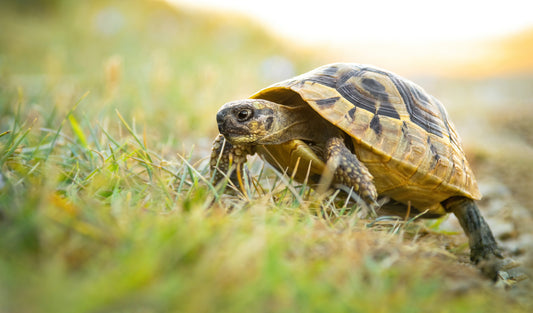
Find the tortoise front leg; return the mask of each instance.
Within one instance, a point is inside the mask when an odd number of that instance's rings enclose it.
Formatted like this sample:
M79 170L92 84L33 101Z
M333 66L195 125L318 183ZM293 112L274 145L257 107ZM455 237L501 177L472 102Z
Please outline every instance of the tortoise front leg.
M214 183L215 185L222 181L230 171L232 165L235 165L235 170L230 173L230 181L242 190L244 189L243 176L243 165L247 160L247 155L252 154L252 150L251 146L243 145L234 145L227 141L222 134L219 134L214 141L212 145L212 150L210 160L210 169L211 173L214 177Z
M336 137L334 137L329 139L326 143L325 157L328 167L333 173L333 184L341 184L353 189L369 207L373 211L379 207L377 200L378 195L373 181L373 177L363 163L358 160L356 155L351 152L345 145L343 139Z

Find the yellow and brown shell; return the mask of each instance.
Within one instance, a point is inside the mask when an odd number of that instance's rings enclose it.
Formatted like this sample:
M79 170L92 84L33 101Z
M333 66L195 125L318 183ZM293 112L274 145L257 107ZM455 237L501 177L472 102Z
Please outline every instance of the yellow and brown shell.
M420 210L428 209L434 214L445 214L440 202L452 196L464 196L474 199L481 199L476 181L464 154L459 137L442 104L415 84L390 72L367 65L338 63L323 66L312 71L288 80L277 83L254 94L250 98L263 99L287 105L305 102L325 119L342 130L352 138L355 152L359 160L364 163L374 177L374 183L380 195L388 196L400 202L411 205ZM295 148L293 144L267 148L271 158L284 159L293 152L290 150ZM310 125L309 131L320 131Z

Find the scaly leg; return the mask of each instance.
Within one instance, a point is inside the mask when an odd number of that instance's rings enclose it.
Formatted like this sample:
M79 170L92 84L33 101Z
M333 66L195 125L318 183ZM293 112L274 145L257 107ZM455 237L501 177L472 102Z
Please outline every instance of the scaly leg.
M471 252L470 258L472 262L478 266L484 275L496 281L498 273L505 265L505 261L489 226L481 214L474 200L464 197L453 197L441 202L446 210L453 213L458 219L465 233L469 239L469 244Z
M212 175L214 175L214 184L217 184L224 179L230 170L232 165L235 165L236 169L230 173L230 181L236 186L242 189L244 188L243 178L243 165L247 159L247 155L252 154L252 150L251 146L243 145L233 145L223 137L220 133L212 144L212 150L210 160L210 170Z
M378 195L373 181L373 177L364 164L357 159L357 156L352 153L345 145L343 140L337 137L333 137L327 141L326 146L325 156L328 168L333 172L333 184L341 184L353 189L369 207L373 211L379 207L377 200Z

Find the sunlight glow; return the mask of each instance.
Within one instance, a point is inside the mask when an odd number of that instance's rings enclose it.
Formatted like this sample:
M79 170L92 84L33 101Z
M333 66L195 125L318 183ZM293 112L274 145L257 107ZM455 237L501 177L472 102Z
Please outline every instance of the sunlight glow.
M196 8L206 11L235 13L249 17L277 36L301 47L306 47L324 57L324 61L336 62L341 61L373 64L403 73L466 76L476 76L528 71L533 69L529 56L531 47L529 34L533 29L532 5L526 0L489 1L483 0L450 0L443 2L420 0L385 0L367 1L345 0L312 1L268 0L163 0L180 7Z
M480 39L503 35L533 26L533 18L531 14L531 4L524 0L507 0L503 2L480 0L452 0L438 2L425 0L359 1L332 0L324 1L298 1L276 0L263 1L249 0L166 0L171 3L189 5L197 7L238 12L253 18L278 34L305 43L313 43L322 42L351 44L357 42L416 42L421 41L438 42L442 41Z

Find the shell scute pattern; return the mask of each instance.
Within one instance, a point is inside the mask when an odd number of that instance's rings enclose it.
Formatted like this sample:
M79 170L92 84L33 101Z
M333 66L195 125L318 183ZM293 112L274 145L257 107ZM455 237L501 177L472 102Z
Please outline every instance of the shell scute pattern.
M413 205L420 207L427 207L454 195L463 195L478 200L480 196L475 179L467 162L454 126L450 123L446 111L440 102L415 84L394 74L374 67L355 64L332 64L317 69L289 80L278 83L259 92L251 97L274 101L283 98L286 93L297 94L300 102L304 101L324 118L341 129L353 139L356 155L368 168L374 177L374 182L379 193L389 195L399 201L409 201L416 199Z

